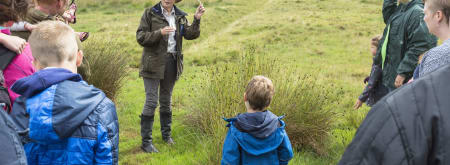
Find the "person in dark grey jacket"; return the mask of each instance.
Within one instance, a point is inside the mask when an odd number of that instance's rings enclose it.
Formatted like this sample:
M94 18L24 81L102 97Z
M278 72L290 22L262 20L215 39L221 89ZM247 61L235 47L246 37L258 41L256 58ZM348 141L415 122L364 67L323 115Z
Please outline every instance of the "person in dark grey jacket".
M339 163L341 165L372 164L378 164L401 165L405 164L414 165L429 165L450 164L450 140L450 100L450 64L440 69L413 82L408 84L386 96L381 100L370 110L365 119L358 129L353 140L346 150Z
M23 146L19 135L18 135L16 127L14 123L5 111L3 110L5 105L4 103L0 103L0 148L4 151L0 152L0 164L3 165L27 165L27 160Z

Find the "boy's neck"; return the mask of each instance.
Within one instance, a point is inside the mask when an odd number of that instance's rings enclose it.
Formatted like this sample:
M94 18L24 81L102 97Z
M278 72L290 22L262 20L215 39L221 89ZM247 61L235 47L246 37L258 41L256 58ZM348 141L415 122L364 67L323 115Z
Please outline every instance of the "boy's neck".
M77 72L77 67L72 67L71 64L67 64L63 63L64 64L56 65L50 65L44 68L40 68L39 70L41 70L49 68L60 68L65 69L71 71L71 72L76 74Z
M264 110L256 110L252 108L251 107L248 102L245 102L246 110L247 108L247 113L252 113L261 112Z
M251 113L262 112L260 111L254 110L250 108L247 108L247 113Z
M450 39L450 26L448 25L444 25L443 27L439 28L438 34L436 34L437 37L443 41L445 41L449 39Z

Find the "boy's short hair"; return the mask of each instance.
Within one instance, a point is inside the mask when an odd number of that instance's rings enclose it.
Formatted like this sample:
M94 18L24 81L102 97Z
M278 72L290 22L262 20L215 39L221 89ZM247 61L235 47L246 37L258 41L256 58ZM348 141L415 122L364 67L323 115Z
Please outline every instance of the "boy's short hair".
M39 23L35 29L34 28L29 38L29 41L33 56L43 67L47 67L50 65L55 65L60 64L66 60L71 62L75 57L78 49L75 32L71 27L64 23L60 21L44 21Z
M430 3L429 5L431 10L434 12L438 11L438 10L442 11L445 18L446 19L446 23L449 24L450 20L450 1L446 0L423 0L424 3Z
M374 37L371 39L371 46L378 46L380 41L382 37L381 35L378 35Z
M271 102L274 94L274 87L272 82L270 79L263 76L254 76L249 82L246 88L245 92L247 100L250 106L255 110L263 110L270 105Z

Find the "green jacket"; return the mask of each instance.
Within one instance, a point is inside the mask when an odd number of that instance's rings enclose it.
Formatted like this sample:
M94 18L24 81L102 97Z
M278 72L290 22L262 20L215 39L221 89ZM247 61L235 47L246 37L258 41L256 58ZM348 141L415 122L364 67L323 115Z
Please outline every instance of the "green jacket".
M382 60L381 50L384 42L389 24L390 26L389 41L388 41L386 57L383 70L382 83L385 86L391 89L395 89L394 83L397 75L405 76L406 81L411 78L418 61L419 56L428 50L436 46L437 42L437 38L429 33L428 29L423 19L424 15L423 10L423 4L422 0L413 0L406 4L401 4L397 5L397 0L384 0L382 12L386 27L384 30L383 37L379 43L377 54L375 58L375 64L381 66Z
M136 36L137 42L144 47L143 50L139 75L145 78L163 79L165 70L168 41L168 36L163 36L160 31L163 27L170 26L162 14L160 3L159 3L151 8L146 9L141 19L140 25L137 31ZM192 40L198 38L200 35L200 20L194 19L193 25L189 25L185 16L188 15L174 6L175 13L176 31L175 35L177 56L177 71L178 69L177 80L181 74L183 65L182 64L183 57L182 50L182 45L183 37L188 40Z

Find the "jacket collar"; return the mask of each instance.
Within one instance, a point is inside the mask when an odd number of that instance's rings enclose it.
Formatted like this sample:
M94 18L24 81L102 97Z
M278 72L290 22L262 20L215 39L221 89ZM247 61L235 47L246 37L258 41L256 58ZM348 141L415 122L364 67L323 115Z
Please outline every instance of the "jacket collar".
M159 2L159 3L152 7L152 11L156 14L162 17L163 17L161 2ZM179 9L174 5L175 15L178 16L187 16L187 13L186 13Z

